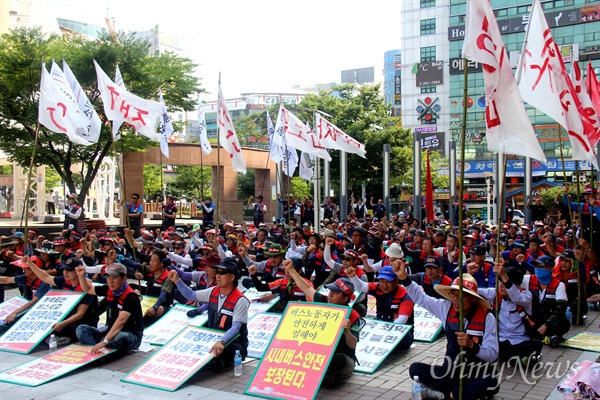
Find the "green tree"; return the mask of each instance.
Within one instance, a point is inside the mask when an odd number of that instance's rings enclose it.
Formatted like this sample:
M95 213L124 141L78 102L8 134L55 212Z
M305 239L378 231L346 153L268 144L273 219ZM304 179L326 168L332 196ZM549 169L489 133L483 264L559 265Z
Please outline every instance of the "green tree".
M45 181L46 191L48 191L53 188L62 185L61 178L57 172L51 167L47 166L45 170Z
M144 176L144 191L145 197L149 200L154 200L158 196L162 198L161 175L161 165L144 165L143 178ZM171 178L167 176L163 176L163 182L168 182Z
M120 33L117 41L108 35L92 41L77 37L69 38L43 34L40 28L29 29L21 28L0 36L0 149L9 155L9 159L27 167L31 160L38 115L39 86L42 60L66 60L102 120L106 121L97 88L96 75L92 60L96 60L109 76L113 74L117 60L128 90L144 98L156 99L158 89L162 87L163 95L170 111L181 110L189 111L194 108L194 95L199 89L199 80L192 75L196 66L189 60L168 53L153 57L148 54L149 43ZM65 182L69 192L79 191L79 201L83 201L104 158L113 152L112 139L109 125L103 124L99 143L86 146L72 144L65 135L53 133L40 126L38 145L34 165L50 165ZM120 153L138 151L158 144L136 134L126 127L122 131L123 140L117 142L116 151ZM72 165L82 165L76 173L71 171Z
M434 189L439 188L449 188L449 175L442 175L438 173L441 170L449 171L448 159L440 156L439 152L432 151L430 154L430 160L432 180ZM413 186L414 172L412 168L402 175L397 177L391 177L391 185L399 185L402 183L408 184L408 193L414 193L414 184ZM426 152L424 151L421 158L421 183L422 193L425 193L426 181ZM412 150L411 152L411 159L412 157Z
M250 196L255 196L259 194L255 192L255 169L249 169L246 174L242 174L238 173L238 200L247 201ZM263 196L267 197L264 192ZM270 190L270 188L266 188L264 189Z
M412 160L412 136L409 130L401 128L398 117L392 117L388 115L389 108L379 93L380 89L379 85L357 87L353 84L333 85L331 93L322 91L318 94L308 94L297 107L321 110L333 117L327 119L356 140L364 144L367 153L366 160L355 154L348 154L348 184L349 193L354 192L359 184L363 182L375 181L380 183L382 176L383 144L390 144L391 148L390 161L392 176L400 176L411 168ZM339 184L339 151L330 151L332 159L331 165L332 187ZM313 114L309 111L300 111L296 112L290 107L301 120L313 121Z
M173 195L179 198L190 198L193 196L199 198L206 197L211 195L212 179L212 167L188 166L176 166L176 172L177 174L168 187L169 194Z

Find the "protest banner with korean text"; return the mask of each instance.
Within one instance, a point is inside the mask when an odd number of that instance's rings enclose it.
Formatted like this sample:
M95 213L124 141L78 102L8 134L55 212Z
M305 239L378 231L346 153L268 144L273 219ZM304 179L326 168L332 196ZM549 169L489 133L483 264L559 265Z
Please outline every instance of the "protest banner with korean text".
M90 354L90 349L94 346L88 345L73 344L55 352L33 360L13 368L0 372L0 382L3 382L33 387L42 385L98 359L116 351L115 349L107 348L102 349L101 352L94 355Z
M273 306L279 302L279 297L276 297L270 300L266 301L259 301L265 295L271 294L271 291L265 292L259 292L254 288L250 288L243 292L245 297L247 297L250 301L250 305L248 311L248 319L252 318L255 314L266 312L270 310Z
M257 358L262 358L267 347L273 336L282 316L281 314L267 313L256 313L249 321L247 326L248 328L248 337L249 341L248 350L248 357Z
M266 352L248 384L245 393L265 398L306 400L314 398L327 369L333 353L342 334L342 323L349 317L350 307L318 303L290 302L287 307Z
M0 351L5 351L23 354L27 354L33 350L52 330L53 325L65 318L85 294L81 292L57 290L51 290L43 297L0 338Z
M414 309L414 340L416 341L432 343L436 339L443 327L442 322L437 317L420 306L415 304Z
M163 345L174 337L188 325L200 327L204 325L208 319L207 313L191 318L187 317L187 312L196 308L197 307L193 307L176 304L164 315L160 319L144 330L143 339L144 341L154 345Z
M4 324L4 322L7 316L17 310L24 305L28 303L28 300L20 296L15 296L11 298L0 304L0 325Z
M365 319L366 322L360 333L360 339L356 348L356 356L358 363L354 369L357 372L372 374L400 342L412 327L409 325L400 324L371 319Z
M191 326L187 326L184 330L155 353L136 367L127 375L121 379L121 381L168 391L175 391L209 361L213 358L213 354L209 352L212 347L222 336L224 332L211 329Z

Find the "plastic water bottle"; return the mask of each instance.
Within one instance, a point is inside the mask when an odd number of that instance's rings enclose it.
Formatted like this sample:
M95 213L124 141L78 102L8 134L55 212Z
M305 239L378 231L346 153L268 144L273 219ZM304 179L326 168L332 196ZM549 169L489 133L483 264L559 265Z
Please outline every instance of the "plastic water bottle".
M563 396L563 400L574 400L574 396L572 388L568 387L564 388Z
M54 334L51 334L50 339L48 343L49 347L49 354L54 353L56 350L57 352L57 340Z
M413 378L412 391L412 400L421 400L422 392L422 385L419 380L419 376L414 376Z
M238 377L242 375L242 357L239 350L236 350L236 352L234 356L234 376Z
M565 315L567 319L570 323L572 326L573 322L573 316L570 307L567 307Z

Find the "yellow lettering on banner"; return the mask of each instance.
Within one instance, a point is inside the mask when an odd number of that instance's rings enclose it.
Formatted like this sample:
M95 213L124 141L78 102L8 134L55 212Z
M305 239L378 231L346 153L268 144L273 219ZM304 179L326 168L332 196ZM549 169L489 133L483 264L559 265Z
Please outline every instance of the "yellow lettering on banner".
M285 316L275 337L280 340L288 340L297 341L299 346L303 343L308 340L312 343L325 346L332 345L337 336L337 331L326 332L324 329L328 321L341 321L345 318L346 310L342 309L328 309L324 311L320 310L315 311L302 309L305 306L299 305L292 305ZM318 334L313 330L320 328L322 332Z

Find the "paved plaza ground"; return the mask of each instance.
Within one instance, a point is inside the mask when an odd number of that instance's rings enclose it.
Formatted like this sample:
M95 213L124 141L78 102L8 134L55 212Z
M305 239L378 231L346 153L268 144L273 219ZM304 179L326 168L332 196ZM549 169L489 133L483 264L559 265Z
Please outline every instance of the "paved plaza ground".
M109 400L126 399L130 400L177 399L227 399L252 398L243 394L252 373L259 362L254 360L244 363L244 374L240 377L234 377L233 370L218 372L202 369L178 390L172 393L121 382L121 378L151 354L138 352L121 358L105 361L99 360L56 380L36 388L32 388L0 382L0 400L40 400L44 399L61 400ZM408 368L411 363L417 361L432 363L445 352L446 340L442 333L433 344L417 343L406 353L390 355L373 375L355 373L347 382L335 389L321 388L316 399L364 400L371 399L410 399L411 385ZM499 392L495 399L559 400L563 397L554 388L564 377L556 373L557 366L563 372L574 362L585 359L595 360L599 354L567 348L543 346L543 363L553 363L554 367L543 369L551 372L538 379L529 375L527 383L518 372L510 377L514 369L507 369ZM8 369L46 354L46 344L39 346L29 355L0 352L0 370ZM573 327L568 338L582 331L599 332L600 312L591 311L584 326ZM12 289L6 294L13 294L17 291Z

